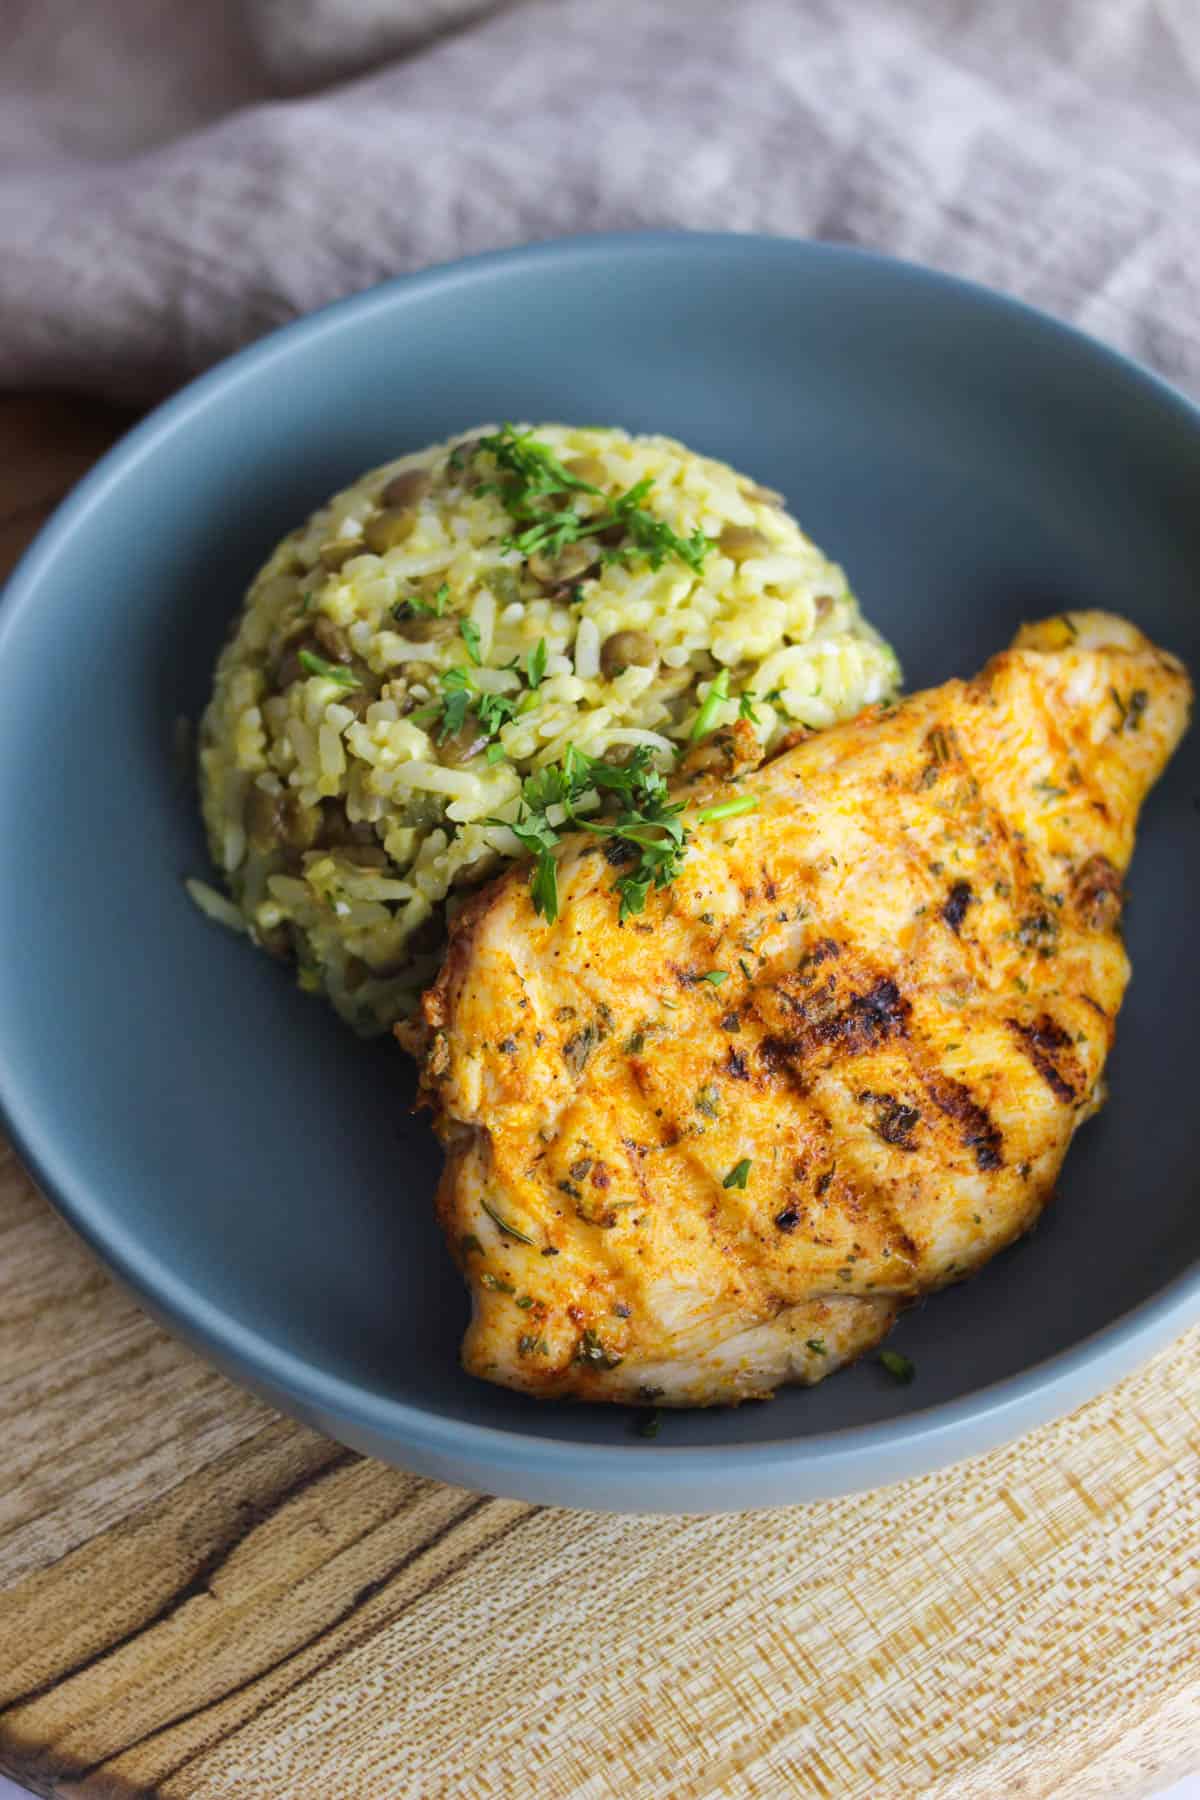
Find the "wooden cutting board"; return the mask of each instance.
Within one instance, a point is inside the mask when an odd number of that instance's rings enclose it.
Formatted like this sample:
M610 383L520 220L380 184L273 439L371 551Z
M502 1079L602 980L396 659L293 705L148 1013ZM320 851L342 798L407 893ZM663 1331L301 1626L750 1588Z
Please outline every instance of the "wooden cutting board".
M1200 1329L1107 1395L1002 1453L870 1496L729 1518L615 1519L489 1499L385 1469L277 1416L230 1385L147 1321L65 1229L0 1142L0 1766L38 1793L90 1800L520 1800L765 1800L921 1795L943 1800L1134 1800L1200 1764ZM62 492L126 422L109 409L41 396L0 401L0 557L10 560Z

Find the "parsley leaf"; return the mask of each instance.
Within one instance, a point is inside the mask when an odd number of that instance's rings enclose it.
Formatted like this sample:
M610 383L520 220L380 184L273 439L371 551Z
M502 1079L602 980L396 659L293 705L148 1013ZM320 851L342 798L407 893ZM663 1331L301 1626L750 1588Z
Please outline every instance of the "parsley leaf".
M616 768L569 745L561 764L539 769L523 783L520 813L516 822L496 819L487 822L510 829L525 848L537 853L531 883L535 909L552 920L557 917L557 882L551 850L560 837L559 826L550 822L549 811L559 807L571 825L628 846L629 856L618 861L623 871L613 886L621 899L620 920L643 911L650 889L665 887L678 871L689 836L680 819L686 802L671 801L665 778L654 766L649 746L639 745L624 766ZM595 792L618 803L617 814L598 820L577 816L584 798Z
M710 540L698 528L686 539L679 536L666 522L659 519L643 507L642 503L653 487L652 478L646 477L613 502L610 515L602 528L618 524L624 527L633 545L645 555L652 568L657 569L670 554L699 573L710 546ZM622 546L607 553L607 560L623 560L625 553Z
M531 881L531 893L535 911L543 916L552 924L557 920L559 908L556 863L550 849L541 848L536 856Z
M620 896L619 921L641 913L652 890L666 888L681 868L692 834L683 821L687 801L673 799L665 776L655 765L651 747L639 744L623 765L613 765L569 745L560 763L540 768L523 781L517 820L490 818L486 823L509 830L535 858L530 882L535 910L552 921L558 917L557 875L552 852L564 829L576 828L606 840L607 859L620 870L613 889ZM696 817L700 824L749 812L758 805L757 797L743 795L702 810ZM712 970L698 978L718 987L728 978L728 971ZM474 703L482 718L493 696L481 696ZM582 808L590 814L598 798L605 810L598 816L579 816ZM739 963L748 980L752 976L744 958ZM513 702L501 699L498 704L511 710Z
M413 721L422 726L437 724L437 742L441 744L462 730L470 713L477 719L482 733L487 737L496 738L503 726L513 718L518 708L518 698L479 688L470 668L458 665L443 672L439 678L441 697L411 714ZM480 664L478 630L470 620L463 620L462 631L468 650L476 664ZM489 761L500 760L492 757L489 749Z
M504 724L508 723L515 714L517 703L514 698L481 690L476 695L472 703L472 708L485 731L494 738Z
M460 630L471 661L477 666L481 666L482 660L480 645L480 635L478 627L472 620L464 618L460 623Z
M602 561L627 561L635 553L641 553L654 569L672 555L699 573L712 542L698 528L685 539L643 505L653 487L653 478L645 477L598 509L582 514L568 503L575 493L606 500L601 489L571 474L547 444L507 423L498 432L480 439L474 453L485 452L496 460L498 479L481 484L479 491L497 494L515 526L505 544L527 558L537 552L554 557L568 544L620 532L623 538L603 548Z
M508 480L484 485L481 491L497 491L511 511L510 502L524 506L532 496L551 496L565 492L578 491L597 494L600 490L570 473L556 457L551 447L537 439L532 431L518 432L512 424L506 423L498 432L481 438L475 450L489 452Z
M547 662L547 650L546 639L542 637L535 648L528 653L526 664L526 671L529 689L535 691L539 688L545 673Z
M723 1179L722 1185L724 1189L746 1189L752 1164L751 1159L747 1158L738 1162Z
M471 686L469 672L463 667L454 667L442 673L440 680L442 695L440 700L423 707L412 715L414 721L422 726L440 723L436 738L439 744L462 729L471 703Z
M393 618L402 623L419 613L439 617L443 616L450 591L448 582L443 581L436 590L432 604L417 595L412 595L395 603L391 609Z

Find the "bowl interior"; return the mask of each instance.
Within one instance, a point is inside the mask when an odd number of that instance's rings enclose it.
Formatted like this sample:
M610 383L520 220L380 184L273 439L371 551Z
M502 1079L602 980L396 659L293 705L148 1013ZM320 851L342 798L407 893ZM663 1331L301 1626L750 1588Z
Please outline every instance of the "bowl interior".
M439 1158L399 1050L360 1044L264 957L199 916L180 878L209 871L192 792L171 757L172 721L202 708L215 654L249 579L279 536L364 467L481 420L554 418L668 432L784 491L804 528L846 567L866 612L898 646L910 687L974 670L1027 617L1076 605L1114 608L1200 668L1200 427L1185 406L1127 365L1031 313L923 272L843 252L783 243L679 239L569 245L398 283L280 335L176 400L112 458L30 564L0 622L5 703L0 715L0 1059L7 1105L49 1182L92 1234L149 1270L162 1266L218 1313L358 1390L453 1419L583 1442L631 1444L625 1412L537 1405L463 1377L456 1360L466 1301L430 1215ZM1188 1030L1200 1000L1200 955L1182 927L1183 899L1200 883L1200 739L1189 739L1148 808L1133 871L1128 935L1136 974L1120 1025L1108 1109L1082 1131L1041 1229L975 1280L910 1314L894 1340L918 1362L919 1382L898 1389L874 1362L770 1405L673 1419L670 1445L728 1445L825 1433L965 1396L1076 1343L1152 1295L1200 1253Z

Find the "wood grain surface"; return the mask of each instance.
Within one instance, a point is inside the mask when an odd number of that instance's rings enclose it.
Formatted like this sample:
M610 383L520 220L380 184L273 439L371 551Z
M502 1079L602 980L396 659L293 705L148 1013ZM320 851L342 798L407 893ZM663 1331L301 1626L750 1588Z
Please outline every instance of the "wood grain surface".
M730 1800L925 1795L937 1800L1135 1800L1200 1763L1200 1329L1107 1395L1003 1453L871 1496L730 1518L616 1519L487 1499L383 1468L270 1413L161 1333L109 1281L0 1145L0 1766L38 1793L90 1800L519 1800ZM47 509L124 421L104 408L42 396L0 400L0 557L11 558Z

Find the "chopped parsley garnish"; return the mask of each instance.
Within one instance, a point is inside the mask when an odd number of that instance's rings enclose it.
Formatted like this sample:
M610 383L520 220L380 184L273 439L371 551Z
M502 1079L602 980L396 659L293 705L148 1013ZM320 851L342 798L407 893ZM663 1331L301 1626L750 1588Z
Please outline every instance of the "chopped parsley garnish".
M620 872L613 887L620 897L620 922L643 912L650 891L667 887L680 870L692 832L682 823L687 801L672 799L665 775L654 765L651 747L639 744L623 765L613 765L569 746L561 762L538 770L523 782L519 815L515 820L488 818L487 823L511 831L534 858L531 889L535 910L553 923L558 917L557 873L553 852L564 830L584 830L605 840L606 857ZM703 809L695 816L698 825L745 814L758 808L758 797L744 794ZM597 798L610 809L597 818L579 816L585 801L590 811ZM470 702L489 729L486 704L497 697L485 696ZM713 971L699 978L717 986L727 978L727 971ZM514 703L501 700L499 704L511 718Z
M349 669L341 665L329 662L307 649L301 649L298 654L298 659L302 667L311 675L322 677L347 690L356 689L361 685L357 676Z
M537 853L531 878L531 894L535 911L552 923L558 918L558 898L556 864L548 848L543 848Z
M439 744L463 730L469 712L476 718L484 735L495 738L503 726L513 718L518 704L516 698L479 689L469 668L456 666L443 672L440 678L441 698L419 709L411 715L414 722L423 726L437 726L436 737ZM491 749L501 748L494 744Z
M464 618L460 624L461 634L472 662L478 667L482 665L479 628L472 620Z
M611 1370L620 1364L624 1357L608 1348L593 1329L587 1327L583 1332L581 1340L576 1350L576 1360L586 1365L606 1370Z
M651 1439L659 1435L662 1419L661 1410L656 1408L642 1414L638 1419L635 1426L635 1430L640 1437Z
M438 724L437 739L440 744L462 728L471 703L471 686L469 672L463 667L454 667L444 672L439 678L442 691L442 699L420 708L412 714L413 721L421 726Z
M673 556L697 572L701 570L711 542L698 528L686 540L641 505L653 489L653 478L646 477L612 502L610 515L599 524L599 529L606 530L619 524L624 527L634 547L646 557L652 568L658 568L668 556ZM610 560L625 560L630 552L622 545L608 555Z
M496 491L510 510L527 505L536 497L550 497L573 491L595 493L599 491L587 482L571 474L555 455L551 447L535 437L532 431L520 432L511 424L504 424L498 432L481 438L473 448L472 455L484 450L492 455L505 479L485 485L482 491Z
M915 1365L908 1357L893 1349L884 1349L880 1354L878 1360L890 1376L898 1383L906 1385L912 1382L916 1372Z
M506 754L503 745L498 742L494 742L488 746L485 759L489 766L493 766L505 760Z
M728 971L714 969L703 974L699 979L714 986L721 986L728 978Z
M686 803L671 801L665 778L653 765L650 747L639 744L624 767L613 766L569 746L562 763L535 772L522 785L522 810L516 821L492 819L487 822L509 829L535 857L531 888L535 910L552 922L558 917L557 876L553 852L564 824L591 832L629 851L614 886L621 899L620 920L643 911L649 890L667 886L680 867L689 835L680 820ZM598 820L579 817L577 808L594 792L617 803L616 815ZM550 820L551 811L562 809L562 824Z
M443 581L435 592L434 600L431 604L415 594L397 602L392 608L392 616L401 623L419 613L440 617L443 616L450 591L448 582Z
M749 691L745 691L739 696L738 717L756 724L759 722L757 714L754 709L754 702L757 697Z
M526 673L529 688L534 692L538 689L545 674L547 662L547 647L545 637L539 639L537 646L529 652L526 661Z
M492 1291L501 1292L511 1296L516 1292L512 1283L485 1270L480 1276L480 1281L483 1286Z
M503 725L510 721L516 710L516 700L510 697L481 690L475 696L471 705L483 728L492 736L496 736Z
M821 1356L827 1355L827 1349L823 1340L819 1338L811 1338L806 1341L806 1346L813 1354Z
M745 958L739 958L739 967L743 975L747 981L753 981L753 972Z
M738 1162L727 1174L722 1181L723 1189L746 1189L752 1164L748 1157Z
M568 545L591 538L621 536L615 544L605 543L596 560L608 562L625 562L634 554L644 555L654 569L671 555L699 572L712 542L698 529L685 539L643 505L653 488L653 478L645 477L622 494L611 498L592 484L571 474L548 445L507 423L498 432L480 439L471 454L487 453L496 461L497 480L483 483L479 491L494 493L506 508L514 527L504 545L526 557L539 553L553 558ZM602 500L604 505L583 515L569 502L576 493Z

